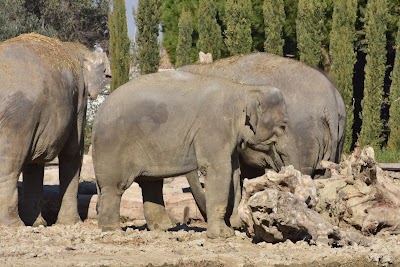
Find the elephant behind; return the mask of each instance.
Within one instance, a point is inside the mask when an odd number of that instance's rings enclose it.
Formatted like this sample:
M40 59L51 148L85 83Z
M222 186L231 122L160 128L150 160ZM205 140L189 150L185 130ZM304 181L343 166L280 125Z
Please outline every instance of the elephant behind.
M77 206L77 197L79 177L83 152L83 136L88 94L94 99L103 87L107 72L109 73L109 63L104 52L92 52L82 45L77 43L69 43L37 34L24 34L6 41L0 44L0 199L0 225L16 226L25 225L47 225L41 214L43 186L44 164L58 156L59 160L59 171L61 204L57 220L58 223L69 224L78 222L79 218ZM23 175L23 203L21 203L21 219L18 213L18 203L17 182L21 171Z
M324 175L324 170L319 164L323 160L339 162L343 147L346 124L346 113L343 100L337 89L328 78L318 71L298 61L266 53L254 53L242 56L238 56L222 59L211 64L203 65L189 65L181 67L177 70L223 78L243 84L254 85L271 85L280 89L286 102L289 120L285 135L278 140L274 149L267 153L262 153L249 149L242 151L242 161L255 168L243 168L244 176L249 177L262 175L263 171L257 167L262 163L265 168L271 168L277 171L283 166L292 165L303 173L313 176Z
M122 193L134 182L138 182L142 190L145 217L149 229L168 229L174 225L165 210L162 191L164 178L189 173L199 169L206 177L208 222L207 236L212 238L217 237L227 237L233 235L233 230L226 225L224 221L232 179L239 176L239 167L238 148L247 146L260 151L268 150L279 136L283 134L287 119L286 108L281 92L276 88L268 86L254 86L242 85L222 79L175 71L170 71L140 76L123 85L113 92L102 104L98 110L93 127L93 163L100 194L99 227L105 230L119 229L120 221L119 211Z

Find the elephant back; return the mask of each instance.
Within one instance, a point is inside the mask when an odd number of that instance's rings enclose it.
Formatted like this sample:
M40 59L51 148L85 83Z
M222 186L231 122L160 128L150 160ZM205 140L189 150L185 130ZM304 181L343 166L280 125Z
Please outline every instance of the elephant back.
M80 73L81 69L81 63L75 52L76 48L66 44L55 38L52 38L34 33L30 33L28 34L22 34L14 38L7 40L0 44L0 58L9 61L29 61L45 65L47 69L50 69L54 71L60 71L66 68L72 71L75 75Z

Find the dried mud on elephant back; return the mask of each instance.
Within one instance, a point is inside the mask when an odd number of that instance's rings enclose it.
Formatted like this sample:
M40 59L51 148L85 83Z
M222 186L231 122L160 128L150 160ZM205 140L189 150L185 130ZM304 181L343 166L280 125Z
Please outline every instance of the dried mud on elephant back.
M331 178L326 179L312 180L310 176L304 175L290 166L282 168L281 172L268 171L265 175L251 180L245 179L243 185L243 196L239 208L239 215L246 226L248 234L256 241L265 241L275 243L290 240L294 242L301 240L305 240L312 244L324 243L334 247L338 247L356 244L366 246L370 245L372 241L368 236L374 235L395 234L399 233L398 223L400 219L400 185L397 181L379 167L374 158L373 148L367 147L361 150L357 148L343 163L322 162L323 167L331 170L332 174Z
M4 43L15 43L19 44L24 43L29 45L29 49L35 52L34 54L38 56L42 63L47 63L50 68L54 68L61 69L64 67L73 70L76 76L81 69L80 64L77 58L71 56L71 54L85 52L90 52L83 44L71 42L66 42L64 43L57 39L45 36L35 33L30 33L28 34L23 34L8 40L4 41ZM49 53L49 48L52 49L52 53Z

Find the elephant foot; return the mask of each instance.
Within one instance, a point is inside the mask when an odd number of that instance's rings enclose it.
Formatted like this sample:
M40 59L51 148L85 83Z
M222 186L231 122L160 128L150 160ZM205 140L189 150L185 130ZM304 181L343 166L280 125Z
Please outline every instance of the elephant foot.
M239 217L237 213L233 215L230 218L230 223L231 227L236 228L240 228L244 225L243 224Z
M165 216L163 216L156 221L150 221L152 222L147 221L147 227L150 231L157 230L165 231L171 228L176 227L177 223L175 223L166 213Z
M234 235L234 230L226 225L224 222L217 222L219 223L208 224L207 230L206 234L208 238L226 238L230 237Z

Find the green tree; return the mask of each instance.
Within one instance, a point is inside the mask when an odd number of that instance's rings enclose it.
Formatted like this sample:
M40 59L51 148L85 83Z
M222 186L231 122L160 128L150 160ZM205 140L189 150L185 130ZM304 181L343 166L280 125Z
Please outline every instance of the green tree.
M390 117L389 120L390 135L388 141L388 148L393 151L394 150L400 150L400 19L398 22L398 28L396 40L396 54L393 69L391 74L391 78L392 82L390 89L390 102L391 104L389 112Z
M111 92L129 80L130 56L129 52L130 42L128 36L127 30L126 11L125 4L124 0L114 0L112 10L109 15L109 21L110 45L111 69L112 75L110 87Z
M297 19L298 1L300 0L284 0L284 8L286 17L285 20L283 30L284 43L283 54L286 55L290 55L298 60L299 54L297 46L296 17Z
M369 145L376 149L380 149L384 138L383 135L384 124L381 118L381 110L383 103L383 90L386 67L386 36L388 16L388 4L387 0L371 0L367 2L364 26L366 49L366 62L365 69L364 92L364 96L361 102L362 112L361 116L362 120L362 127L360 132L359 141L361 147Z
M162 45L166 50L170 58L172 64L176 65L176 50L178 42L179 34L179 29L178 25L180 16L183 10L191 11L193 29L192 40L191 59L196 60L198 56L197 53L196 44L198 37L197 24L198 0L163 0L161 7L161 23L163 35Z
M198 28L199 38L197 44L198 50L207 53L211 53L214 60L219 59L221 55L221 49L222 41L221 32L221 28L216 19L217 13L216 6L214 0L199 0L198 21Z
M136 40L138 48L138 59L139 69L141 74L145 74L157 72L159 67L160 61L160 50L158 42L160 18L161 18L161 0L139 0L137 9L134 13L137 29L137 33Z
M284 39L283 38L283 30L285 19L284 1L280 0L274 1L264 0L263 9L265 29L265 35L264 50L267 52L282 56L283 54Z
M251 20L250 22L252 7L250 0L227 0L225 8L225 21L226 27L225 33L226 37L225 42L230 53L230 55L234 55L243 54L250 52L252 47L251 26Z
M25 6L28 12L33 14L41 20L42 30L50 29L54 29L57 37L64 41L78 41L92 48L98 42L104 49L108 51L108 41L109 37L107 29L107 22L110 4L110 0L65 0L61 1L57 0L25 0Z
M299 0L298 5L298 9L296 22L297 38L297 42L300 55L300 60L305 63L313 67L317 67L321 65L321 61L322 57L321 48L323 37L323 27L324 23L325 3L323 0Z
M32 32L36 32L47 35L52 36L56 33L52 28L45 27L41 27L42 22L36 15L31 13L26 10L24 0L1 0L0 19L0 42L18 35L24 33Z
M198 42L199 30L198 24L199 4L199 0L163 0L162 9L162 20L163 42L163 46L169 54L171 62L175 65L176 55L176 48L178 40L178 23L179 17L183 9L192 11L193 31L193 44L191 57L194 61L197 57L197 51L195 47ZM296 35L296 25L295 21L297 14L297 5L299 0L284 0L284 7L286 18L283 24L283 38L285 39L284 54L288 54L298 58L298 53ZM264 0L252 0L252 10L250 18L252 42L252 50L260 51L264 51L265 31L263 11L263 4ZM226 0L214 0L217 12L217 22L220 26L223 33L227 28L226 19L220 19L225 17L225 10ZM229 56L229 52L224 42L221 42L221 57Z
M184 10L181 15L179 21L178 28L179 26L179 33L178 42L176 50L176 64L174 64L178 67L190 63L190 59L192 44L192 38L193 28L191 15L190 11Z
M343 98L346 108L347 114L346 137L344 147L344 152L349 153L352 145L352 140L354 117L353 84L353 76L354 66L356 62L356 56L355 47L356 35L355 24L357 16L357 0L336 0L334 6L332 28L330 36L330 52L332 60L331 73L332 77L336 84Z

